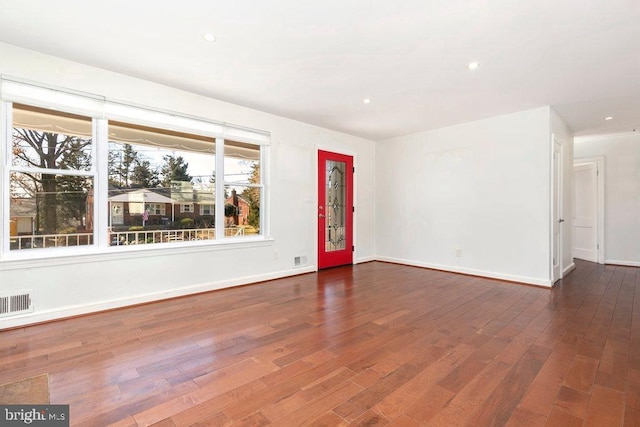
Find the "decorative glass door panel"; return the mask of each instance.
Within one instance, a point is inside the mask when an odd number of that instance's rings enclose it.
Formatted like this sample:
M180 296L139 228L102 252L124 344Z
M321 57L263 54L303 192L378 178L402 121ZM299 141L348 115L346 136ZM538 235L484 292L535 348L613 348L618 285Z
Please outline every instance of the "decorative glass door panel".
M318 172L319 194L318 219L318 260L319 268L324 268L352 263L352 254L353 250L352 239L353 205L352 185L353 181L353 157L319 150L319 168Z
M326 206L325 210L326 214L326 226L325 243L326 251L330 252L338 250L344 250L346 242L345 235L345 229L346 217L345 213L346 197L346 181L345 177L346 167L346 162L326 161Z

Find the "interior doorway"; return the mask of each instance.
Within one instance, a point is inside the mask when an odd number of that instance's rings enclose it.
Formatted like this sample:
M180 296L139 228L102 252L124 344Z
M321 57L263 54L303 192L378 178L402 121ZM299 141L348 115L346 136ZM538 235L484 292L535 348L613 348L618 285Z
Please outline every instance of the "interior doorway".
M604 158L591 158L587 159L574 159L574 186L573 257L593 262L604 263Z

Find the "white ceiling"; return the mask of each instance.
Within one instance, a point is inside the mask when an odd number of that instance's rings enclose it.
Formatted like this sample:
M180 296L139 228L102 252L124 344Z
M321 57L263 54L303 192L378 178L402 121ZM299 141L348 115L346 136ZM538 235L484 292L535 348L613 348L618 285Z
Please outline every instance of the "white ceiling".
M640 0L255 0L185 0L181 1L123 0L94 1L80 0L0 0L0 41L190 91L223 100L375 140L426 130L551 104L578 135L640 131ZM209 43L202 37L205 32L214 33L218 41ZM475 72L466 68L472 60L482 64ZM367 96L374 101L366 105L361 101Z

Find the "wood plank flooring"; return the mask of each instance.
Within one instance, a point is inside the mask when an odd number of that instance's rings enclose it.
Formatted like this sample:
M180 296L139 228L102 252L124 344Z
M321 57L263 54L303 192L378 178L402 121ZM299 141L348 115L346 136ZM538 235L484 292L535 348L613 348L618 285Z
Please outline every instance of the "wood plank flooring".
M576 260L577 268L552 290L393 264L374 262L76 318L41 325L0 332L0 384L49 373L51 403L70 404L72 426L168 426L277 425L344 426L348 425L433 426L640 426L640 268L605 266Z

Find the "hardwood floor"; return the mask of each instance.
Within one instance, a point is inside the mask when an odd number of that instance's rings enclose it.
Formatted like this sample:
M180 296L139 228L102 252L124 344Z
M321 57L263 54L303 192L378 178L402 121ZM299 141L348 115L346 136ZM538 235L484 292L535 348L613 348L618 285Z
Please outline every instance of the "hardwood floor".
M51 403L70 404L72 425L105 426L267 425L288 426L388 425L397 426L441 425L574 426L640 426L640 273L638 268L600 265L576 260L577 268L552 290L410 267L375 262L300 276L19 329L0 332L0 384L49 373Z

